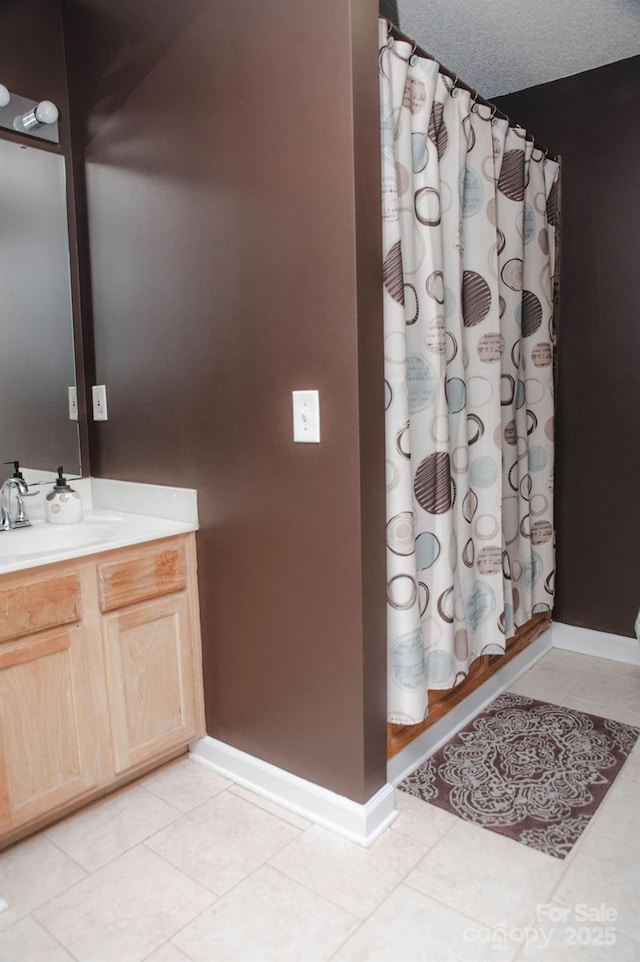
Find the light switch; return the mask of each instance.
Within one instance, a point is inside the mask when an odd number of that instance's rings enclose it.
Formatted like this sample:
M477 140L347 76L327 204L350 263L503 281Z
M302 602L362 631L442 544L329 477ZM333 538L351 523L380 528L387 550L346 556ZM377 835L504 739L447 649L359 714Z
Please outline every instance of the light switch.
M94 421L104 421L108 420L107 410L106 385L94 385L92 388L92 395L93 417Z
M77 390L76 386L68 386L68 403L69 419L72 420L78 421L78 413Z
M320 443L320 427L319 394L318 390L292 391L293 407L293 442Z

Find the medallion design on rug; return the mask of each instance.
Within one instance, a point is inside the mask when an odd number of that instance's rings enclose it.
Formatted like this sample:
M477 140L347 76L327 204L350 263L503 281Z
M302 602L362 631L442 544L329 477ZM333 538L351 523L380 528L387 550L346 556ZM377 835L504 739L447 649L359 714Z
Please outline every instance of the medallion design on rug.
M468 821L512 838L555 857L565 858L588 824L640 735L640 729L618 722L514 694L504 693L439 751L410 774L398 787L402 790L451 812Z

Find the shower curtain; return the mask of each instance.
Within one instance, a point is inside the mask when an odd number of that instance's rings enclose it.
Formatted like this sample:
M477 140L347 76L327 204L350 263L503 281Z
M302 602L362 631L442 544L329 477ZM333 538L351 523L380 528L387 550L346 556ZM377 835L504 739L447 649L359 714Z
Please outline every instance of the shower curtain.
M427 689L449 689L464 679L475 657L504 652L506 640L536 612L551 610L553 603L553 278L558 164L535 147L523 128L513 128L439 73L437 62L416 56L408 43L387 39L386 21L380 21L380 53L387 502L388 721L410 725L422 721L427 712Z

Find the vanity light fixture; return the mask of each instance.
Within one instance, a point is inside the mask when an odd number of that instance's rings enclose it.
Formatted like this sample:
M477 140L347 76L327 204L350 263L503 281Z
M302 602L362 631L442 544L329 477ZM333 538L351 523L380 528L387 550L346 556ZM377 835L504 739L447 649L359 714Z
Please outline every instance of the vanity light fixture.
M4 84L0 84L0 127L24 135L53 143L59 143L59 111L56 105L49 100L37 101L17 94L7 88Z
M14 123L15 129L20 131L33 132L39 130L44 124L54 124L58 120L59 112L55 104L46 100L39 103L33 108L15 118Z

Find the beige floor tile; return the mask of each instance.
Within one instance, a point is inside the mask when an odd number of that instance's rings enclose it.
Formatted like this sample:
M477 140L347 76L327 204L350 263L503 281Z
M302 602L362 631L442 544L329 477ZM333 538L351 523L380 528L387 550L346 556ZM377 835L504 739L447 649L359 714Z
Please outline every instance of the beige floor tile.
M606 921L585 921L584 916L576 916L572 910L563 918L556 915L540 915L527 934L521 954L517 958L517 962L637 962L640 957L640 944L618 931L615 926L607 926ZM566 913L567 909L551 901L545 908Z
M451 828L459 821L457 817L446 811L405 792L396 789L394 796L395 806L400 813L390 828L414 839L431 848Z
M553 648L548 652L533 667L533 669L548 669L553 671L568 672L576 679L585 674L602 662L602 659L573 652L558 648Z
M628 711L635 711L638 707L640 688L640 667L609 661L602 659L600 665L591 669L588 674L579 679L572 692L575 697L595 701L602 704L616 705Z
M632 680L636 687L640 685L640 664L633 665L629 663L605 658L592 659L592 664L588 673L596 678L619 679L626 681Z
M312 823L308 820L265 798L241 786L231 783L229 791L239 797L288 822L299 829L304 830L310 827Z
M406 884L489 926L527 926L535 916L536 904L549 898L565 868L563 861L541 853L520 843L487 830L460 821L421 861L406 879Z
M638 741L635 748L629 756L622 769L619 775L623 778L629 779L635 782L640 782L640 744Z
M408 887L400 885L376 910L334 956L331 962L507 962L515 957L520 946L502 940L501 934L495 934L475 921Z
M591 823L592 829L611 838L617 839L631 845L640 846L640 783L630 778L625 778L619 775L615 780L593 818ZM640 849L637 856L640 860Z
M197 962L268 962L297 962L301 960L327 960L360 923L358 919L268 866L263 866L203 913L174 937L173 941Z
M593 715L614 720L640 728L640 707L629 707L625 704L619 703L603 694L603 700L596 701L582 697L574 690L567 695L563 701L564 706Z
M40 835L15 846L0 856L0 894L9 903L9 907L0 913L0 931L6 928L51 898L85 877L86 873L79 865L56 847L45 837Z
M541 669L535 667L509 686L509 691L518 694L531 698L556 704L565 704L565 700L575 685L575 681L567 674L554 672Z
M89 962L139 962L160 946L210 904L214 897L210 892L141 845L118 857L36 911L34 915L77 959Z
M32 917L28 916L15 923L0 933L0 962L74 962L73 957L40 925Z
M144 962L193 962L193 960L171 942L166 942L144 959Z
M184 813L190 811L218 793L232 785L230 781L207 767L187 758L167 767L157 774L146 778L141 784L147 790Z
M271 860L271 864L290 877L360 918L366 918L404 877L428 849L421 843L398 832L386 831L368 850L315 825Z
M47 837L58 847L89 871L93 871L130 849L160 829L181 816L178 810L140 787L135 787L124 793L120 793L74 815L47 831Z
M604 835L594 829L589 831L575 858L571 860L566 872L553 894L554 901L572 909L580 902L592 906L598 906L603 903L617 911L616 929L635 939L640 939L640 862L638 848Z
M300 834L299 830L259 808L228 792L224 792L206 802L148 840L145 844L217 894L222 895Z

